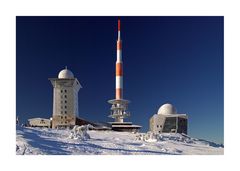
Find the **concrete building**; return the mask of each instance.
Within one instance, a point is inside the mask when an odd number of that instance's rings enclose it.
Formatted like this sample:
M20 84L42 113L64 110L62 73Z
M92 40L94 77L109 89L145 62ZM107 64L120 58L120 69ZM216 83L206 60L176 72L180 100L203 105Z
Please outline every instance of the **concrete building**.
M187 114L177 114L177 110L176 109L173 105L169 104L164 104L159 108L158 112L151 117L149 123L149 128L151 132L156 133L183 133L187 134L188 117Z
M53 105L52 124L52 128L65 127L70 127L75 126L78 115L78 93L80 89L82 87L77 78L76 77L75 79L73 74L69 69L68 71L67 67L58 73L58 78L49 78L52 84L53 88Z
M50 128L51 124L50 119L40 118L30 118L32 119L28 119L28 125L32 127L45 127Z

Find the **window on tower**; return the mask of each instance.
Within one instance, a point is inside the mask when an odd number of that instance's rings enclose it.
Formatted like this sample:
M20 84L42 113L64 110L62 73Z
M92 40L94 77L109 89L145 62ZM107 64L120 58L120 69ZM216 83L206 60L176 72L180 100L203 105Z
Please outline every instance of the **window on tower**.
M61 93L63 93L63 90L61 90Z
M68 106L65 106L65 110L67 107Z
M67 90L65 90L65 93L67 93Z
M65 111L65 114L67 114L67 111Z
M67 95L65 95L65 98L67 98Z
M66 99L65 102L66 103L67 103Z

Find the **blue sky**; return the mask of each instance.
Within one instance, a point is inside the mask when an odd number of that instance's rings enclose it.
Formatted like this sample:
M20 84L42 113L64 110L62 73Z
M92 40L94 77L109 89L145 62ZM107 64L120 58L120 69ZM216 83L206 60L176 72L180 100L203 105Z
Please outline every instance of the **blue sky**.
M163 103L172 103L177 109L178 113L187 113L189 117L189 132L191 136L223 143L223 123L224 119L223 108L223 23L223 17L16 17L16 24L16 104L17 114L23 122L32 117L52 117L52 101L53 97L52 86L48 78L57 77L59 71L67 66L79 80L83 87L79 92L79 116L92 121L112 121L108 118L110 106L106 101L115 97L115 72L117 29L117 19L121 18L121 35L123 44L124 98L131 100L129 107L132 116L127 120L143 126L142 131L148 131L149 119Z

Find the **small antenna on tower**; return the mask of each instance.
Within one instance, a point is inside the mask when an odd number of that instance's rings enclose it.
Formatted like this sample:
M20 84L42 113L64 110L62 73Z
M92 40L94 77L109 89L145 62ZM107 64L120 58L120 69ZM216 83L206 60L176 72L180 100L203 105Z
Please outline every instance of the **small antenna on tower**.
M118 19L118 31L120 31L120 19Z
M67 69L67 66L65 66L65 69Z

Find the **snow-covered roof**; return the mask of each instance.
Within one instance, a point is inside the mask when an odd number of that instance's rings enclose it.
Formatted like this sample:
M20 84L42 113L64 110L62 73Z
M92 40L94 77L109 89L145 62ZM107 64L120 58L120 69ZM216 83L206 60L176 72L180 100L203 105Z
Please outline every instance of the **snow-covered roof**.
M50 119L42 118L32 118L28 119L29 121L34 120L49 120L50 122Z
M117 127L121 128L122 127L127 128L131 128L140 127L142 126L136 125L112 125L112 127Z
M163 115L159 114L155 114L151 117L155 118L158 117L179 117L188 118L187 114L165 114Z
M188 118L187 115L188 114L167 114L164 116L169 117L179 117Z

